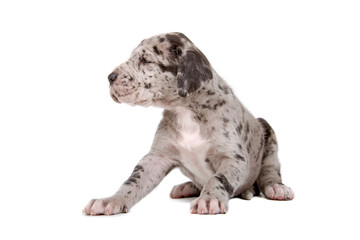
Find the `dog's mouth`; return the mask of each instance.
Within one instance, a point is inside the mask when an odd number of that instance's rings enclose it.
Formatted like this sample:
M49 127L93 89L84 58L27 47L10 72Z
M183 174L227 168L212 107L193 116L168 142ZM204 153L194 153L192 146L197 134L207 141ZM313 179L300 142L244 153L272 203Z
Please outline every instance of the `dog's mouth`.
M115 94L111 93L111 97L115 102L120 103L121 103Z
M134 92L126 89L124 89L119 91L119 90L112 87L110 87L110 93L111 97L114 101L118 103L127 102L126 98L127 99L132 97L129 96Z
M111 91L110 95L113 100L118 103L126 103L130 105L137 105L146 107L150 106L152 101L148 99L139 99L139 93L137 93L134 95L133 93L129 93L125 95L119 95L117 91L115 90L113 91Z

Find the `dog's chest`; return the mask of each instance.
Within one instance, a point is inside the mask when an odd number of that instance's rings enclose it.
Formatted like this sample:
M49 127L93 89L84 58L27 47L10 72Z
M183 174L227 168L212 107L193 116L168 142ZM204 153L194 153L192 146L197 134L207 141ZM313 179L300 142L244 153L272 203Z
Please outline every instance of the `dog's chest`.
M192 116L192 112L186 109L182 108L177 108L178 124L178 132L176 140L175 145L179 150L181 159L180 160L184 167L189 171L201 182L206 182L208 178L212 176L214 173L205 160L206 159L206 155L210 147L210 141L206 139L201 135L200 131L200 127L198 123L194 120Z

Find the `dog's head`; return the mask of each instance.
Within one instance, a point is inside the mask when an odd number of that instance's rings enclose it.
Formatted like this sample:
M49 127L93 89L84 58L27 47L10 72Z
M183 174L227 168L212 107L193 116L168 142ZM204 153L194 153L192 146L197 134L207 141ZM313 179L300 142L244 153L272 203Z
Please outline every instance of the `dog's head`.
M202 83L213 78L212 70L209 62L200 50L184 35L180 33L169 33L156 36L143 40L140 44L132 53L129 60L114 69L114 70L108 77L110 84L110 92L114 101L128 103L134 105L139 105L148 106L157 103L161 106L171 101L175 101L187 97L201 87Z

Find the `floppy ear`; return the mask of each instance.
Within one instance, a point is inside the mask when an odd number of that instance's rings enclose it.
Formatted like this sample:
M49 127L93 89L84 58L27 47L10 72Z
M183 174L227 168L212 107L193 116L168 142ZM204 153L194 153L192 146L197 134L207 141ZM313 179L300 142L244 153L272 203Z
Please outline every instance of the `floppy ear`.
M182 97L184 97L200 88L202 82L213 78L210 63L201 51L197 49L188 50L181 58L178 69L177 76L177 85L179 89L178 94Z

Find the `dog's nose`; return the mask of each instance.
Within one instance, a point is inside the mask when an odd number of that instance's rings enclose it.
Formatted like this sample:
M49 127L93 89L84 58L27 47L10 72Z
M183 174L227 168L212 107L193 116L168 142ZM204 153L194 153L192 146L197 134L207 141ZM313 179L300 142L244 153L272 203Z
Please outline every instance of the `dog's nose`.
M110 84L112 84L117 78L118 74L114 72L110 74L109 73L108 79Z

